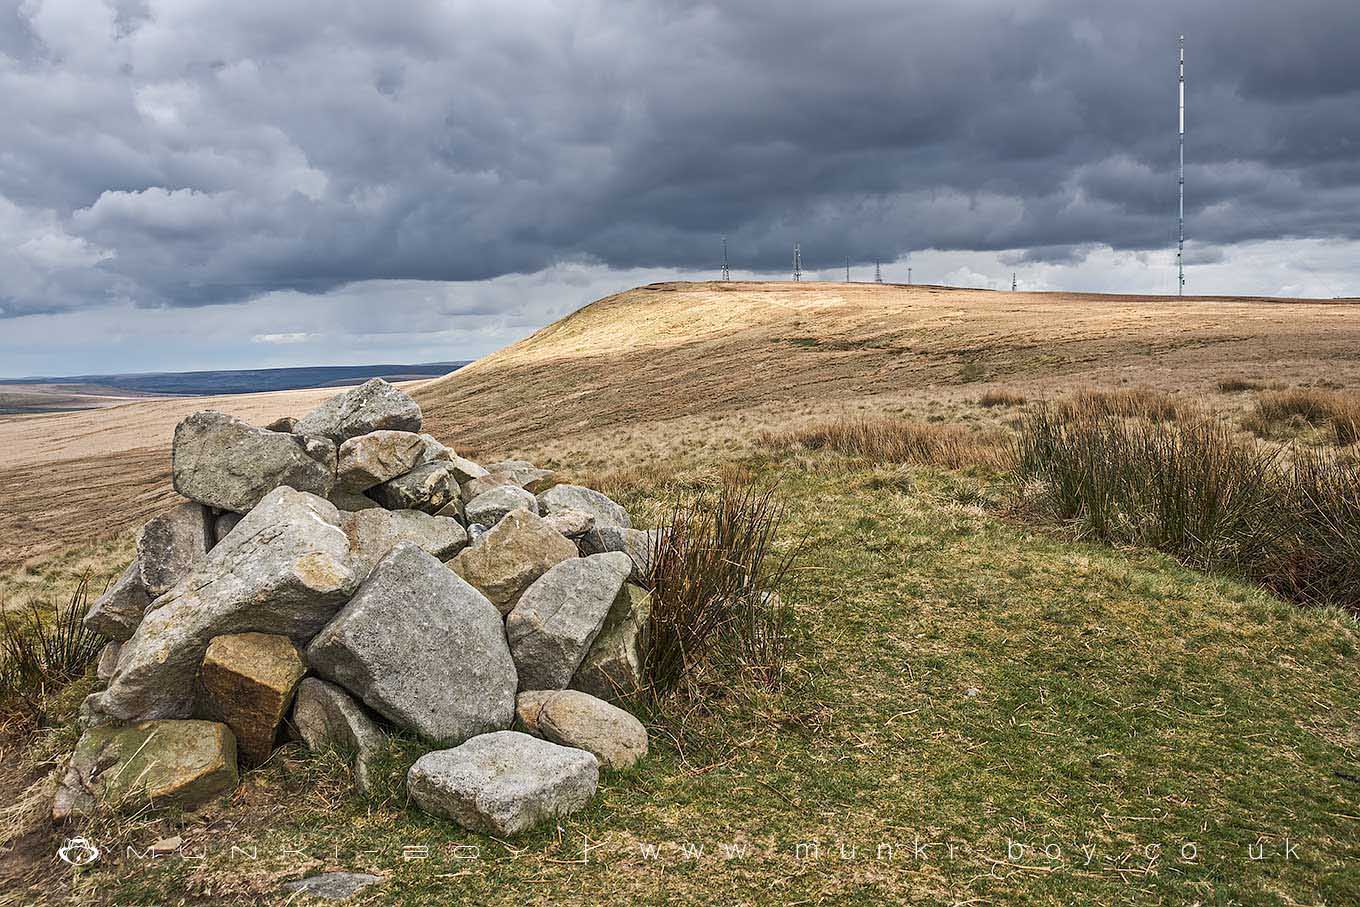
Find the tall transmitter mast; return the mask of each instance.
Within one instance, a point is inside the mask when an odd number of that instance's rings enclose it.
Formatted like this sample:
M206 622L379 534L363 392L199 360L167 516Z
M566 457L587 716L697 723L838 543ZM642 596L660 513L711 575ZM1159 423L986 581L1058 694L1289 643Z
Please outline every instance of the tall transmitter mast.
M1178 295L1183 295L1185 283L1184 266L1184 187L1185 183L1184 160L1185 130L1185 87L1184 64L1184 35L1180 35L1179 43L1178 104L1179 106L1179 154L1178 177L1178 246L1177 255L1178 277Z

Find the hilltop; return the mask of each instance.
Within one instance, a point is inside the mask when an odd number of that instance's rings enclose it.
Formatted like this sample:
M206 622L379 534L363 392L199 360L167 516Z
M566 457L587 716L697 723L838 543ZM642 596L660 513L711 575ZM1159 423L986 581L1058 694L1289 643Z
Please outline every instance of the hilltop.
M1245 376L1264 382L1360 384L1360 321L1347 301L997 292L932 286L737 281L651 284L598 300L514 344L442 378L410 386L434 432L476 455L521 456L596 470L678 453L704 460L744 446L760 431L829 414L867 410L956 418L986 389L1002 387L1037 396L1060 394L1078 385L1144 384L1189 394L1209 393L1222 378ZM165 462L174 423L193 410L216 407L259 423L305 411L330 391L308 391L132 402L96 411L0 418L0 567L116 534L172 502Z

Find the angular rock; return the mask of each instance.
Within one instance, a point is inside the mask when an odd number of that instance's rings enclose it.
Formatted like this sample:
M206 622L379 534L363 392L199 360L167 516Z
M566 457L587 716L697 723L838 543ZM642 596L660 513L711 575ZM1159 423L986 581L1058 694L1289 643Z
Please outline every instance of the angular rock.
M454 455L449 458L455 482L461 487L464 483L488 476L489 472L477 463L465 458Z
M579 539L594 528L594 518L590 513L568 509L564 509L544 517L545 523L565 537L572 539Z
M482 476L475 477L460 483L460 497L465 502L469 502L482 494L499 487L510 486L515 486L506 475L488 473ZM534 512L538 513L538 507Z
M336 446L351 438L379 430L420 431L422 420L420 407L409 395L380 378L375 378L326 401L297 422L293 431L303 435L329 438Z
M191 502L179 505L151 519L140 531L136 547L138 562L143 584L152 596L166 592L188 574L194 562L215 544L214 520L207 508L200 504Z
M550 470L541 469L526 461L508 460L488 465L486 468L489 473L506 477L511 483L532 493L537 494L549 488L553 483L555 474Z
M571 680L570 687L606 701L613 701L635 693L644 686L643 660L651 614L651 597L647 591L635 585L625 584L614 601L602 627Z
M517 510L510 513L478 539L476 544L460 552L450 563L453 570L479 590L504 614L509 613L523 591L553 565L577 557L576 546L546 525L541 518L527 510Z
M189 720L181 721L148 721L125 727L90 728L81 736L53 803L53 819L59 821L74 816L90 815L99 805L131 814L149 807L177 807L190 810L234 789L238 782L236 746L231 731L221 723Z
M357 695L365 704L395 724L436 742L459 743L479 734L511 726L517 678L498 612L485 597L430 555L407 541L396 546L375 568L344 609L307 647L307 662L316 673Z
M335 479L335 446L327 441L255 428L232 416L205 410L188 417L176 426L172 454L174 490L200 504L245 514L275 487L286 486L325 497L331 491Z
M120 642L109 642L101 650L96 669L96 675L98 680L106 682L112 677L117 668L121 646Z
M469 546L476 545L480 540L484 538L490 527L475 522L467 524L467 528L469 539Z
M583 807L594 794L598 783L598 762L593 755L510 730L478 736L455 748L425 754L410 768L407 778L408 791L422 811L450 818L466 829L498 836L514 835L559 816L567 815Z
M659 535L663 530L641 530L619 527L607 526L592 529L580 538L579 547L584 555L612 552L622 552L629 556L634 566L629 578L635 582L644 582L650 574Z
M485 491L467 503L464 508L464 515L467 520L487 526L493 526L512 510L525 509L538 514L538 502L534 495L524 489L511 485L501 485Z
M297 425L298 419L292 416L282 416L268 423L264 427L266 430L285 433L292 433Z
M605 769L622 769L630 767L646 754L648 747L647 733L641 722L628 712L598 698L576 690L549 691L542 697L521 693L521 699L530 695L522 711L531 713L532 724L538 735L549 741L593 753Z
M432 515L416 510L403 510L389 511L380 507L343 515L341 525L351 541L351 548L356 560L366 565L366 570L370 570L400 542L409 541L442 561L447 561L459 552L467 543L467 534L462 525L452 518Z
M140 623L147 607L153 598L143 585L139 563L135 559L119 577L90 607L82 621L86 628L110 640L124 641L130 638Z
M381 749L385 738L378 726L352 697L339 687L314 677L302 679L296 693L292 721L300 737L312 751L333 750L351 757L356 788L363 794L373 793L373 780L371 772L371 760Z
M203 695L200 710L203 715L226 724L235 735L239 754L246 765L260 765L269 758L279 729L298 684L306 672L302 658L292 641L286 636L257 633L220 635L212 640L205 653L199 675L199 681Z
M432 513L438 511L452 500L454 492L450 466L447 462L438 461L415 467L409 472L367 490L365 494L389 510L416 509Z
M339 489L352 492L361 492L407 473L421 463L426 447L422 438L428 437L405 431L380 430L350 438L341 444L338 452L336 485Z
M239 522L242 515L231 512L225 512L216 517L214 524L214 544L219 543L224 539Z
M153 602L120 655L120 666L106 691L89 696L81 710L86 722L189 717L194 703L194 681L207 646L214 637L232 633L257 632L285 635L299 642L310 638L328 622L353 593L360 579L335 507L323 499L283 487L270 492L225 539L199 561L188 578Z
M505 630L523 690L561 689L567 686L599 632L610 609L631 570L631 561L623 553L611 552L562 562L549 569L525 591L506 619Z
M418 435L422 443L422 451L417 465L437 461L451 461L455 459L456 455L453 450L437 440L434 436L427 433L422 433Z
M589 513L594 517L596 529L607 527L631 528L631 521L625 509L598 491L580 486L559 484L540 494L539 499L542 513L546 515L569 509Z
M286 892L304 894L311 897L329 900L346 900L368 887L382 881L382 877L370 874L350 872L328 872L287 883L282 886Z

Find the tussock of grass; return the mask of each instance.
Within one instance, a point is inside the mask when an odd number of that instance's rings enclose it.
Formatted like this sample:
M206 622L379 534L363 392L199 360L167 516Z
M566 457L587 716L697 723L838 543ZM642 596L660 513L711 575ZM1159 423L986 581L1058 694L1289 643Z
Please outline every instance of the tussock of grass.
M1264 389L1265 385L1260 382L1250 379L1239 377L1231 377L1220 380L1216 385L1220 393L1237 393Z
M48 699L71 681L81 676L98 657L105 640L85 628L82 621L88 608L89 583L87 575L79 583L67 602L58 608L49 619L34 604L24 619L0 608L0 711L8 715L20 715L36 724L42 723Z
M1028 500L1048 514L1075 527L1082 536L1118 543L1142 545L1170 553L1188 565L1207 570L1224 570L1253 579L1299 602L1334 604L1360 612L1360 569L1355 556L1360 552L1360 474L1353 459L1319 451L1291 457L1287 448L1261 445L1239 435L1221 421L1202 417L1177 423L1122 419L1090 412L1074 415L1061 408L1046 408L1029 416L1021 426L1016 446L1017 476Z
M800 446L812 449L827 449L859 457L875 463L914 463L960 469L972 465L999 466L1004 464L1006 453L1005 434L995 431L970 429L955 425L920 422L893 416L846 416L783 432L767 433L759 439L766 446L777 448Z
M978 405L986 408L1023 406L1027 401L1027 397L1020 393L1006 389L991 389L979 396Z
M1157 422L1173 421L1196 414L1195 408L1167 392L1145 387L1135 387L1110 390L1088 388L1079 391L1058 404L1058 413L1066 418L1087 417L1111 417L1142 418Z
M655 703L677 692L695 693L705 683L727 684L736 676L769 687L779 685L791 642L791 613L777 593L792 562L775 551L783 512L772 488L746 475L730 474L718 488L676 502L666 522L668 529L657 536L650 576L652 619L642 652L647 697Z
M1305 427L1330 428L1332 441L1339 446L1346 446L1360 441L1360 397L1331 390L1315 388L1294 388L1288 390L1262 394L1242 422L1245 429L1261 437L1282 437Z

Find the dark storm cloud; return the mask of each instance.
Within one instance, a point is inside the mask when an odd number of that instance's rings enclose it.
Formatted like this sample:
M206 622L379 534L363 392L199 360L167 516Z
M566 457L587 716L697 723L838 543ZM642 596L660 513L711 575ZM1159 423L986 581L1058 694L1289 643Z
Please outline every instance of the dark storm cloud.
M1202 246L1289 237L1357 238L1360 200L1360 11L1352 0L1153 2L956 2L928 4L851 0L815 8L783 2L289 4L24 0L0 13L0 116L7 125L0 157L0 308L6 316L109 302L185 307L382 279L478 280L579 259L617 267L713 267L718 233L728 233L738 266L783 271L796 238L812 265L891 258L922 248L1021 250L1018 261L1078 262L1094 244L1134 250L1165 247L1175 226L1175 35L1189 35L1188 204L1193 236Z

